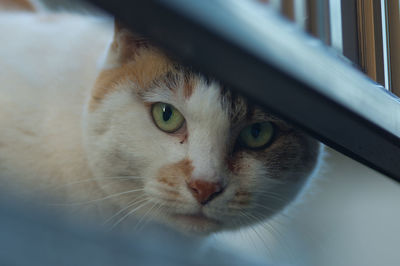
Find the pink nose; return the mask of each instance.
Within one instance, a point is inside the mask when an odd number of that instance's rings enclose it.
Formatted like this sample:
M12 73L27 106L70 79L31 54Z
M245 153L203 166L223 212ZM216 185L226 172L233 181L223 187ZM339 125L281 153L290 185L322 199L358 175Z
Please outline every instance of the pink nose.
M219 194L222 192L222 188L220 184L218 183L209 182L200 180L191 180L188 184L188 186L193 195L200 204L205 205Z

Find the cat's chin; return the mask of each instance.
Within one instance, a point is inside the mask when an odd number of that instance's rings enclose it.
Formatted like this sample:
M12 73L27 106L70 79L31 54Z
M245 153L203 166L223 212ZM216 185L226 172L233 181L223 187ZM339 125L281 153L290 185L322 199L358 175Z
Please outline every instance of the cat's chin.
M171 225L176 229L181 232L187 235L206 236L212 233L217 232L222 230L223 225L220 221L207 217L202 214L169 214L167 219L167 223Z

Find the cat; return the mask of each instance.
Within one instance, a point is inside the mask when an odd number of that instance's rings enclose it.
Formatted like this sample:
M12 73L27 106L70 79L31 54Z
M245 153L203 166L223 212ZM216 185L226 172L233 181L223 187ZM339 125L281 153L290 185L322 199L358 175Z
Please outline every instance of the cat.
M278 213L296 199L317 166L321 152L321 144L303 132L269 113L216 80L184 66L144 38L132 32L120 23L113 24L109 19L69 13L31 12L3 12L0 16L1 49L0 54L0 179L18 192L25 190L54 195L61 202L72 205L86 202L94 206L92 215L115 226L123 224L131 229L137 221L129 218L147 219L162 223L187 234L205 235L224 230L231 230L263 221Z

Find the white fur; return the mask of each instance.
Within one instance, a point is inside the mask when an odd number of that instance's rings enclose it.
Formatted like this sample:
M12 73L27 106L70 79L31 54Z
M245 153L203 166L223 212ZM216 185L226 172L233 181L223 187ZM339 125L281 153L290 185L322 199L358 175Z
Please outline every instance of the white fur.
M64 14L53 15L49 14L12 13L0 15L0 40L2 44L0 51L0 128L0 171L2 180L11 180L15 183L26 182L44 187L54 184L68 183L74 180L91 177L82 147L81 124L83 105L98 73L96 69L96 60L103 51L112 34L112 28L100 19ZM75 186L72 193L74 198L80 194L82 198L86 193Z

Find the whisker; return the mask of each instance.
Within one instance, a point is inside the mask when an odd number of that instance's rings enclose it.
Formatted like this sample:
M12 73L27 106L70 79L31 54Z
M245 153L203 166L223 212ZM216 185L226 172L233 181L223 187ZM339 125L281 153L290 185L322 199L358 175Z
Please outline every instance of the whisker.
M151 203L151 201L147 198L146 197L146 201L137 207L133 209L126 214L111 226L110 230L112 230L119 224L124 220L131 215L136 211L140 209L149 203Z
M107 219L103 222L103 225L106 225L108 223L117 216L129 208L133 206L146 200L147 200L146 198L138 201L136 200L141 197L139 196L137 197L133 200L134 201L129 202L127 206L121 209L113 215Z
M256 246L254 242L253 243L253 239L250 239L249 236L249 234L245 234L243 230L243 225L246 225L246 222L243 222L242 216L237 216L237 221L239 222L235 223L237 222L233 223L237 226L238 226L238 230L237 230L239 234L243 241L244 239L244 242L246 238L249 238L250 240L253 244L255 246Z
M260 240L263 244L263 245L266 249L270 257L271 255L272 257L272 252L268 243L263 236L260 235L260 234L252 224L250 227L250 228L254 233ZM246 218L252 222L255 220L259 222L261 221L255 217L251 217L253 216L249 214L244 213L246 212L241 212L242 215L246 217ZM271 234L268 230L266 231L270 234ZM256 247L258 246L257 244Z
M276 228L271 224L270 225L271 220L267 221L257 216L255 215L257 214L247 214L249 215L259 222L259 227L264 230L269 234L274 237L274 238L279 245L280 246L279 249L282 249L288 252L290 251L289 245L286 241L286 239L282 233Z
M272 230L273 233L277 235L279 240L278 243L280 243L286 251L291 250L288 248L288 244L286 243L286 239L284 235L276 228L271 224L270 225L270 221L266 221L266 222L260 224L261 228L267 229L267 227ZM269 231L268 229L267 231Z
M158 203L159 205L158 210L157 208L155 212L156 216L155 214L154 217L158 218L159 216L162 212L162 207L166 204L162 203Z
M246 238L249 239L254 248L257 248L258 246L254 240L254 239L251 234L244 234L242 228L242 226L247 224L244 218L247 218L243 216L243 214L241 214L241 216L238 217L239 221L240 221L239 226L242 239L245 240Z
M288 200L281 197L279 197L271 195L266 194L262 194L261 196L261 200L262 199L266 201L270 200L271 201L276 201L278 203L283 203L281 204L286 205L288 201Z
M154 216L152 217L158 218L159 216L162 212L162 207L167 204L157 201L156 202L156 203L158 207L158 208L154 210L152 214Z
M281 196L283 195L273 192L272 192L268 190L252 190L251 192L255 194L262 195L266 195L276 197L276 199L279 199L286 202L286 199Z
M49 203L50 206L71 206L88 204L97 202L105 200L119 196L135 192L143 191L144 189L145 188L141 188L139 189L135 189L117 193L109 195L105 197L97 199L87 201L83 202L65 203L55 203L51 204Z
M138 229L143 227L139 227L139 226L141 223L146 217L154 208L155 207L158 205L156 202L152 202L154 203L142 216L136 224L135 229L135 230L139 231L140 230ZM144 228L145 224L143 224L143 226Z
M253 201L252 205L259 207L271 212L275 212L278 211L272 208L268 208L268 207L258 203L254 202ZM278 214L290 220L292 219L292 218L283 212L281 212Z
M92 182L104 180L123 179L131 180L144 179L143 177L135 176L111 176L109 177L96 177L80 180L74 181L60 185L60 184L49 185L44 187L37 188L36 191L39 192L45 190L50 190L48 189L54 190L58 190L67 187L79 184Z

